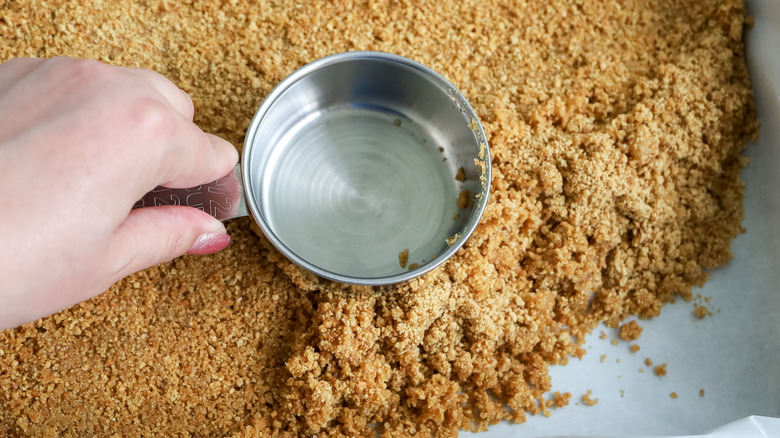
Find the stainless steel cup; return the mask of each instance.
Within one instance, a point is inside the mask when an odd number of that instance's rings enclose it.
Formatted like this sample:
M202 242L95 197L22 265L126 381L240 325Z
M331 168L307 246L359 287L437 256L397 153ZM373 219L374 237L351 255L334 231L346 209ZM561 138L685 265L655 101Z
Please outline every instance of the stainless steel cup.
M349 52L326 57L306 65L282 81L266 98L251 121L244 143L242 162L230 176L197 188L177 190L159 187L145 196L136 207L168 204L193 205L222 220L250 213L268 240L292 262L321 277L343 283L383 286L408 280L431 270L456 253L477 226L488 199L490 180L490 157L484 131L473 109L455 87L434 71L405 57L377 52Z

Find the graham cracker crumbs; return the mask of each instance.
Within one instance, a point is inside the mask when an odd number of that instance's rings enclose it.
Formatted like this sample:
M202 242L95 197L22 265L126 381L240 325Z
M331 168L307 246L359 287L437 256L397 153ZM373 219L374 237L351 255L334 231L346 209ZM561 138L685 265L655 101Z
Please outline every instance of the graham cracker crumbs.
M409 250L408 248L403 250L398 254L399 263L402 268L405 268L407 264L409 256Z
M632 353L636 353L640 350L640 346L636 344L634 344L630 346L629 351Z
M463 209L470 208L473 204L473 200L470 193L466 190L462 190L459 194L457 199L456 204L459 209Z
M658 365L654 367L654 371L657 376L663 376L667 375L667 365L665 362L664 364Z
M672 392L670 395L670 396L672 399L676 399L678 398L678 394L676 392Z
M699 392L699 396L703 398L705 394L705 391L702 387Z
M646 358L644 362L647 367L648 365L648 367L653 365L653 363L651 359L650 358Z
M450 246L456 243L461 237L461 233L457 233L445 239L446 244Z
M711 297L707 296L702 296L702 293L697 293L693 300L694 312L694 316L699 319L702 319L708 316L712 316L714 314L710 307ZM718 313L721 311L718 309Z
M555 391L552 398L546 401L545 406L548 408L560 408L564 407L568 405L572 396L569 392L562 393Z
M617 339L613 339L610 343L612 344L610 345L616 346L620 343L619 342Z
M409 265L408 268L410 271L416 269L420 267L420 264L418 263L413 263Z
M601 363L605 363L606 361L607 355L603 354L605 355L601 355L600 359Z
M466 180L465 171L463 167L460 167L457 172L455 178L457 181L462 182Z
M592 391L588 389L587 393L582 396L582 400L585 405L589 406L593 406L597 404L599 400L598 398L594 399L589 398L591 397Z
M383 50L412 58L440 72L466 96L483 123L492 158L492 185L483 220L463 247L442 266L421 278L379 290L328 283L298 269L255 232L249 218L228 222L232 243L223 253L200 257L186 256L128 277L100 296L51 317L0 334L0 436L296 436L322 434L337 436L452 436L459 430L482 430L503 420L517 422L545 410L545 395L552 390L548 365L566 363L571 355L582 356L586 335L601 324L615 328L628 317L657 317L662 306L704 284L709 270L731 259L730 242L741 231L743 184L738 177L747 160L740 153L758 129L740 32L747 18L742 1L690 0L611 3L592 0L361 2L249 2L205 0L185 3L155 0L129 2L0 0L0 61L14 57L69 55L158 71L193 96L196 124L240 147L253 114L273 87L298 68L325 55L351 50Z
M603 331L601 331L599 337L600 339L605 340L607 339L607 334Z
M637 340L641 335L643 328L635 321L630 321L629 323L625 324L620 327L619 336L622 339L626 341Z

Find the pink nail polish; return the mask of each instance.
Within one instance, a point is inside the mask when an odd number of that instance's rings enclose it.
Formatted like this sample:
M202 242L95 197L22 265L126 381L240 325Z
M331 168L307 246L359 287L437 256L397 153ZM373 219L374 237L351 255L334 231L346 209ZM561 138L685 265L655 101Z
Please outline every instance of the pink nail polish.
M215 253L222 250L227 247L231 240L231 237L225 233L204 233L198 237L198 238L187 254L194 255L202 255Z

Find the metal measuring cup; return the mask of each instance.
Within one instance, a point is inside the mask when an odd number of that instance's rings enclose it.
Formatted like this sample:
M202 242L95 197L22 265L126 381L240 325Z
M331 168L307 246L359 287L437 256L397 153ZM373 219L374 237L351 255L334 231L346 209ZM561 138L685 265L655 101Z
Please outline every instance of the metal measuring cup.
M489 151L484 131L472 107L450 82L429 68L404 57L380 52L349 52L329 56L306 65L283 80L264 100L247 130L241 162L230 175L208 184L186 190L158 187L140 199L134 208L164 205L190 205L223 220L251 214L267 239L292 262L321 277L346 284L384 285L402 282L426 273L453 255L474 231L487 203L491 177Z

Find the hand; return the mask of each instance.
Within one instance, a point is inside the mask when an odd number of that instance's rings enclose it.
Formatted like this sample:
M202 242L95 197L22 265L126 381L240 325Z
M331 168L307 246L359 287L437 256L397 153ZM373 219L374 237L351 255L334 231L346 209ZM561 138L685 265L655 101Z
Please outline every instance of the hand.
M220 250L230 242L223 224L202 211L190 207L170 206L130 210L134 203L158 184L181 189L209 182L229 173L239 158L232 144L200 130L192 121L194 109L190 96L159 74L145 70L110 66L96 61L61 58L49 59L15 59L0 65L0 329L13 327L54 313L105 291L115 282L132 273L187 253L205 253Z

